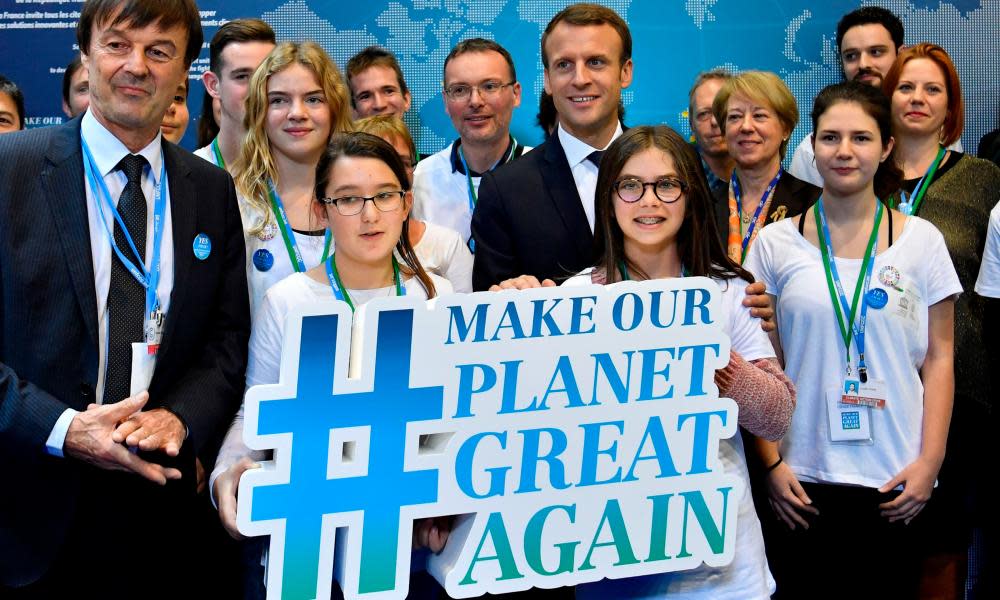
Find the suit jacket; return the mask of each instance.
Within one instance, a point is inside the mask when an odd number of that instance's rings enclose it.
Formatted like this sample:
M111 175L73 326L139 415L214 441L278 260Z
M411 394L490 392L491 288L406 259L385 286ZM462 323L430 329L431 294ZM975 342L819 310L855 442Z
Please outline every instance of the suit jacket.
M594 264L593 236L563 149L557 136L553 135L544 143L519 159L483 176L471 225L475 246L473 288L478 292L511 277L529 273L539 278L566 278Z
M0 136L0 423L0 451L6 471L0 511L0 583L17 586L35 581L46 572L73 522L80 486L100 476L103 481L140 481L136 475L100 472L73 459L49 456L44 445L57 419L68 407L83 411L94 400L98 371L98 320L78 118L62 125ZM242 227L232 180L221 170L166 141L162 147L169 180L175 276L163 339L150 387L147 408L167 407L189 428L183 450L191 455L190 468L197 453L207 465L239 404L243 392L250 324ZM202 232L212 241L211 254L204 260L196 260L192 250L193 239Z
M799 215L804 212L816 202L822 193L822 189L793 176L786 170L775 187L764 225ZM729 227L728 185L714 191L715 209L715 216L721 237L725 248Z

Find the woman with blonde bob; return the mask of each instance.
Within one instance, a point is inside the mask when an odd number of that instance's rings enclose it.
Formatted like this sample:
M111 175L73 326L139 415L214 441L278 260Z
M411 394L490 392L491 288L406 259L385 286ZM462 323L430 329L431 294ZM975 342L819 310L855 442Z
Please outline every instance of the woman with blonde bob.
M783 170L781 163L787 150L789 138L799 119L796 100L784 82L775 73L760 71L747 71L727 80L717 94L713 103L713 113L722 130L731 156L736 162L727 193L716 197L716 220L724 236L728 256L739 264L743 262L757 234L767 224L800 214L820 196L820 189L796 178Z
M239 194L246 241L247 269L253 313L267 289L292 273L304 271L322 262L332 250L332 238L312 210L316 164L334 133L351 130L349 95L340 71L318 44L308 41L279 43L256 70L249 85L244 123L247 132L232 170Z

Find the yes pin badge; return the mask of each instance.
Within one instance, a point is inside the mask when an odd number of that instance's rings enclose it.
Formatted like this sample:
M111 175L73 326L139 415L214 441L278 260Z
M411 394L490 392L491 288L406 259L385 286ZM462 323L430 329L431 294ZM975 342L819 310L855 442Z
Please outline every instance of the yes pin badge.
M884 289L878 288L872 288L866 293L865 300L869 307L876 309L882 309L887 305L889 298L888 294Z
M258 249L253 255L252 260L255 267L258 271L265 272L269 271L273 267L274 261L274 255L266 249Z
M210 238L205 233L200 233L194 238L193 247L193 251L196 258L203 261L207 259L211 252L211 246L212 246Z

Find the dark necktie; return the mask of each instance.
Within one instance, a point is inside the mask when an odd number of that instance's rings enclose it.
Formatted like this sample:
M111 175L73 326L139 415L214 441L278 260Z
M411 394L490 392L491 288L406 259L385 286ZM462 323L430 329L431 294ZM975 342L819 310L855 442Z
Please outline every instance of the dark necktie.
M143 342L143 331L145 304L145 289L113 253L108 301L109 335L106 377L103 398L105 405L120 401L129 396L131 375L131 342ZM128 155L116 166L127 175L127 183L119 199L117 210L137 249L144 258L146 244L146 225L147 205L141 186L142 169L148 162L140 155ZM137 262L128 242L125 233L116 220L113 234L115 243L124 256L143 271L143 266Z
M605 151L597 150L590 153L586 158L586 159L599 168L600 166L601 159Z

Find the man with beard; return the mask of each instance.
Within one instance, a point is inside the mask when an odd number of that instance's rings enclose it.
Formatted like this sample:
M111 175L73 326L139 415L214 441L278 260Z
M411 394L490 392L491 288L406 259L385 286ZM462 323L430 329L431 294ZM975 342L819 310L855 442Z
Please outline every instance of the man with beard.
M899 18L887 9L876 6L864 6L845 15L837 25L836 38L844 79L855 80L880 88L884 76L892 65L904 40L904 28ZM823 181L816 168L811 134L804 138L794 152L789 172L797 178L822 187Z

